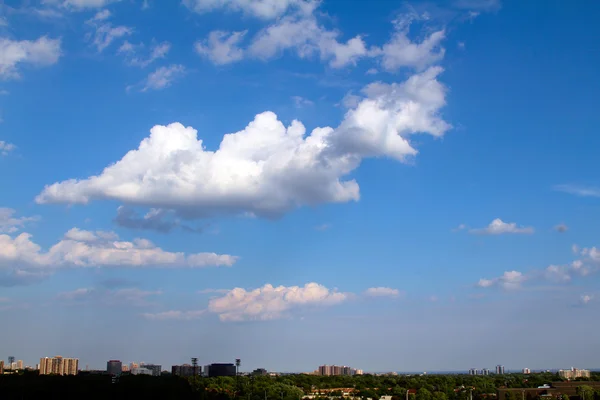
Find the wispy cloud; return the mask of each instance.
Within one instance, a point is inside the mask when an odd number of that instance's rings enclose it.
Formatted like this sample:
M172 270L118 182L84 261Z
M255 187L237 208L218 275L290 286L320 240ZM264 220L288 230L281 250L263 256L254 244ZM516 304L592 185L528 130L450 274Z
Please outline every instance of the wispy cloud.
M158 68L155 72L151 73L146 80L144 86L141 91L144 92L151 90L159 90L164 89L170 86L176 80L185 74L186 68L182 65L178 65L174 64L169 66L163 67Z
M588 186L579 185L573 184L563 184L554 186L554 190L563 192L571 194L582 197L600 197L600 187Z
M291 98L293 101L296 107L296 108L300 108L314 105L314 102L308 99L304 98L300 96L292 96Z
M5 156L7 155L15 149L16 149L16 146L13 144L3 141L0 140L0 155Z

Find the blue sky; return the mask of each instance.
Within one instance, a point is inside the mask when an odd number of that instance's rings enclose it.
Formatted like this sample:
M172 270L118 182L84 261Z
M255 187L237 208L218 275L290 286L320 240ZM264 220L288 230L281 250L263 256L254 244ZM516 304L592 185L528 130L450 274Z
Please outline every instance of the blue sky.
M80 364L102 369L108 359L176 364L195 356L205 363L242 359L243 369L311 371L321 364L344 364L369 371L463 370L504 364L508 369L598 367L598 299L600 189L598 121L600 5L593 1L544 3L490 0L349 2L333 0L188 0L180 1L137 0L5 1L0 10L0 301L2 358L12 355L33 366L40 357L58 354L80 358ZM563 351L553 352L558 335Z

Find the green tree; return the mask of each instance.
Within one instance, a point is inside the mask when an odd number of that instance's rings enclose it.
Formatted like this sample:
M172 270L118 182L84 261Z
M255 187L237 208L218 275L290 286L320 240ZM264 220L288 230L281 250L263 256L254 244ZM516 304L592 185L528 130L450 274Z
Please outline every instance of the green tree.
M577 386L577 394L580 398L582 400L593 400L594 398L594 389L591 387L587 385Z
M422 387L423 388L418 389L417 392L416 396L416 400L433 400L433 397L431 392L427 389Z

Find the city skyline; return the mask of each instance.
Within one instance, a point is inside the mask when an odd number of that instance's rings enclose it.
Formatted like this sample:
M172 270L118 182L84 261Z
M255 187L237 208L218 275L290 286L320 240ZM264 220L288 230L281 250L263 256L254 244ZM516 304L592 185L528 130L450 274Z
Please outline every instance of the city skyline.
M554 368L544 367L535 369L526 367L512 368L507 368L503 365L499 364L493 367L470 368L454 370L439 370L433 369L428 371L410 370L364 370L346 365L332 364L321 364L316 369L296 370L292 368L277 370L260 366L252 366L241 368L245 365L241 362L239 373L248 374L254 371L264 369L268 372L281 373L301 373L323 375L352 375L398 373L431 373L435 374L454 373L473 375L481 375L498 374L498 368L501 367L501 374L519 373L532 374L549 371L558 373L565 377L578 373L588 373L592 371L600 371L600 368L590 368L570 367ZM39 364L28 364L22 360L11 363L16 366L20 362L23 368L38 369L43 365L42 360L51 361L55 359L74 360L80 371L93 370L104 370L109 372L112 365L119 365L119 371L131 370L148 366L160 366L162 371L170 371L172 367L179 366L192 367L190 359L174 364L155 362L133 361L127 361L120 359L112 359L105 361L103 368L90 368L89 364L81 363L79 359L59 356L52 357L42 357ZM211 361L207 364L203 364L202 360L195 358L204 375L207 366L214 364L221 365L228 364L234 366L237 359L226 361ZM5 369L9 369L4 360L0 360Z
M201 364L243 360L242 370L309 371L326 362L355 366L365 371L463 371L505 364L507 370L598 367L600 295L600 170L597 99L600 88L600 53L595 50L600 32L600 2L533 2L490 0L436 0L353 2L338 0L176 0L14 0L0 4L0 333L3 349L29 365L56 354L79 358L80 367L105 368L107 360L144 360L165 366L182 364L197 356ZM562 351L549 353L560 336Z

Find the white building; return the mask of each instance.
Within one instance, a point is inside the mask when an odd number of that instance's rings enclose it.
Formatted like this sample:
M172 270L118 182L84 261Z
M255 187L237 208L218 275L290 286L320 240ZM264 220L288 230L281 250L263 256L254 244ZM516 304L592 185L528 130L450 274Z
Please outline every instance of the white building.
M141 367L137 367L139 368L132 368L131 370L131 374L136 375L153 375L153 371L149 369Z

